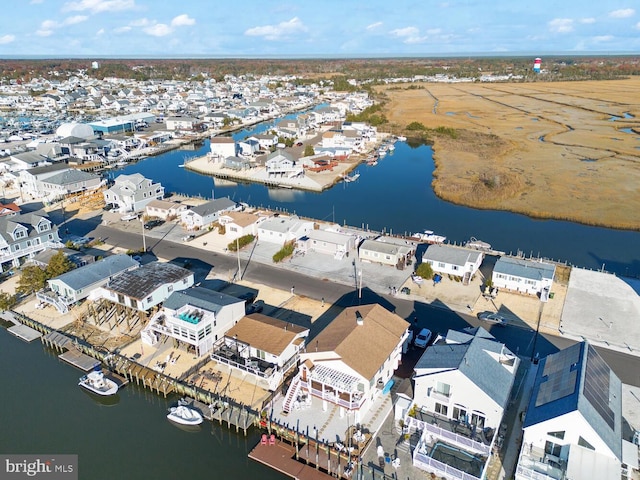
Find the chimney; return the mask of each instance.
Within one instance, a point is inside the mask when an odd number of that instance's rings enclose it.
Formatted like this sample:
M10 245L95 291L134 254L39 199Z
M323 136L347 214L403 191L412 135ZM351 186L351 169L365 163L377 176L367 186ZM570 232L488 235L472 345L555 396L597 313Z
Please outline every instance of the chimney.
M361 326L365 323L361 314L357 309L355 313L357 325Z

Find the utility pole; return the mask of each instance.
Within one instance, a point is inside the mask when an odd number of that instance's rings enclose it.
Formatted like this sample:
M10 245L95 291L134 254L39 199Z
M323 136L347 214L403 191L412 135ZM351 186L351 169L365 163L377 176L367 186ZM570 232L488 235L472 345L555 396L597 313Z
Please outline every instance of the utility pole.
M236 246L237 254L238 270L238 274L237 276L240 281L242 278L241 264L240 260L239 249L239 237L236 237Z
M143 217L140 218L141 222L142 230L143 248L143 253L146 253L146 240L145 233L144 222Z

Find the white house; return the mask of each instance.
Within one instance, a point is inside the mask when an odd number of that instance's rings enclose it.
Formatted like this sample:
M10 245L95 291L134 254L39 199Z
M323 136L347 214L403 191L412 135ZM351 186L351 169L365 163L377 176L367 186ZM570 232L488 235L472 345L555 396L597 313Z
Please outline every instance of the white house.
M145 207L146 214L151 217L156 217L165 220L179 217L181 213L187 211L188 209L187 205L180 203L162 200L152 200Z
M299 355L303 348L310 330L286 321L266 316L259 313L254 313L244 317L228 330L223 339L217 342L211 356L212 360L239 371L244 375L255 376L256 384L267 390L275 391L281 386L288 372L297 367Z
M540 295L543 300L548 299L548 295L552 285L555 272L555 265L539 261L508 257L500 257L496 262L492 275L492 282L493 286L502 289L525 293L532 295Z
M358 249L359 257L361 261L386 265L393 266L403 269L406 265L410 264L415 252L415 247L412 243L400 242L396 241L390 237L380 237L375 239L367 239L362 242Z
M69 306L88 297L116 276L127 271L139 268L139 263L132 259L130 255L120 254L109 256L96 262L74 269L47 281L49 290L36 293L39 299L53 305L62 313L66 313Z
M43 212L34 212L0 216L0 264L4 266L9 261L14 268L20 265L20 260L24 258L31 258L36 254L49 248L62 248L57 226L53 224L47 215Z
M283 245L287 242L294 241L308 234L314 227L314 222L307 220L303 220L295 216L289 217L280 216L276 217L272 217L260 223L258 227L258 240Z
M212 157L217 158L221 160L227 157L231 156L235 156L237 152L237 148L236 143L234 139L230 137L212 137L210 140L210 152Z
M308 252L313 251L331 256L337 259L342 258L354 249L355 243L355 238L353 235L331 230L313 230L299 239L296 243L296 248L303 252Z
M467 284L471 278L478 270L484 258L484 253L477 250L462 247L440 244L433 244L428 247L423 256L422 261L431 265L433 272L437 273L457 276L462 278L464 284Z
M173 131L178 130L187 130L191 131L196 130L203 130L203 124L201 120L196 118L190 117L182 117L179 116L175 117L170 117L166 118L166 124L167 130Z
M205 355L211 351L215 342L222 338L226 332L245 315L245 301L231 296L201 287L194 287L189 289L173 292L163 303L162 309L155 314L141 333L142 341L150 345L156 345L165 336L175 339L194 351L197 356Z
M227 197L216 199L201 205L196 206L186 211L181 212L180 218L182 223L187 230L198 230L209 227L213 223L217 221L221 215L239 208L237 203L231 200Z
M328 410L330 404L337 405L341 416L349 412L354 412L355 423L362 421L364 415L370 408L377 396L382 394L383 387L387 385L401 361L402 352L409 340L409 325L404 319L377 304L370 304L345 309L315 337L308 342L306 351L300 354L300 369L290 386L284 401L284 412L292 408L294 400L299 392L305 393L320 400L324 410Z
M164 196L164 187L160 184L145 178L142 174L120 175L116 178L113 186L107 190L103 192L106 205L114 205L121 212L139 212L144 210L147 204L153 200L161 200Z
M277 150L267 156L267 160L265 162L266 171L269 177L283 177L292 178L297 176L304 175L304 167L298 163L290 153Z
M251 156L255 154L260 150L260 145L257 140L252 138L247 139L243 140L237 142L238 154L244 156Z
M225 227L225 237L231 240L247 235L257 235L258 225L264 218L252 213L244 212L232 211L219 216L218 222Z
M539 362L532 393L523 423L522 445L515 474L515 480L538 478L558 480L570 479L591 480L626 478L622 467L638 463L638 452L637 447L622 439L622 384L620 380L589 342L581 342L548 356Z
M38 196L44 197L52 201L63 198L67 195L75 193L93 191L101 187L103 183L99 175L93 173L71 168L67 168L47 176L43 176L37 183L38 189Z
M141 311L146 311L163 302L174 292L186 289L194 285L194 274L189 270L170 263L158 262L151 262L140 267L140 268L122 273L114 277L101 288L100 296L110 301Z

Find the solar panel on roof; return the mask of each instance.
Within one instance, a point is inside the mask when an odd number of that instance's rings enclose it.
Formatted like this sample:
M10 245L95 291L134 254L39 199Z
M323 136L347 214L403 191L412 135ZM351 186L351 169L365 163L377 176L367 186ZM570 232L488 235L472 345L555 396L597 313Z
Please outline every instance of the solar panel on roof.
M549 355L545 360L543 376L547 376L564 369L569 369L571 365L575 364L579 361L580 353L580 345L576 344L575 346L570 347L552 355Z
M609 406L610 382L611 371L609 367L591 345L589 345L586 366L583 392L584 396L598 413L613 430L616 422L614 413Z
M543 405L570 395L574 393L577 383L577 370L571 370L569 366L566 370L558 371L551 375L544 381L540 385L536 399L536 407Z

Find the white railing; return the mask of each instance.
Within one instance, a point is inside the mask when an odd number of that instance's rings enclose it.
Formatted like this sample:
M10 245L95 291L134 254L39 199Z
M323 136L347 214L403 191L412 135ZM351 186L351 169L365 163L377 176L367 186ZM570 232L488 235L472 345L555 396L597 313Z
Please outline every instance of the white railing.
M297 374L293 379L291 383L287 392L285 400L283 404L283 412L288 414L291 410L291 407L293 400L297 395L300 389L301 383L300 378Z
M462 435L457 434L427 422L425 422L409 416L405 420L406 425L430 434L436 438L441 438L445 440L450 444L462 448L471 452L483 455L489 455L490 451L490 446L476 441Z
M535 480L557 480L564 477L558 477L558 478L541 473L534 470L525 466L518 464L516 471L516 478L521 478Z
M10 261L12 261L17 258L21 258L28 255L45 250L48 248L62 248L65 246L60 242L48 241L44 242L24 248L18 250L13 252L9 252L3 251L0 255L0 263L4 263Z
M339 395L334 392L329 392L320 390L313 388L306 382L301 382L303 387L307 388L311 395L316 397L344 407L348 409L359 409L363 404L365 400L364 393L360 398L350 402L339 397Z
M416 449L413 458L413 465L416 467L429 472L434 472L438 476L442 476L450 480L479 480L478 477L459 470L446 464L432 458Z
M55 306L58 311L63 314L67 313L69 309L69 305L74 302L67 302L61 297L51 291L36 291L36 296L39 300L52 305Z

